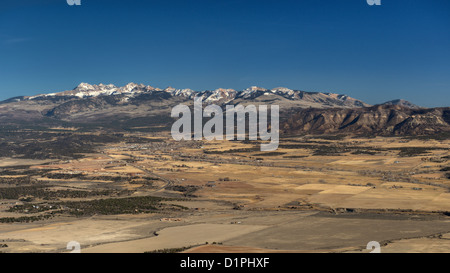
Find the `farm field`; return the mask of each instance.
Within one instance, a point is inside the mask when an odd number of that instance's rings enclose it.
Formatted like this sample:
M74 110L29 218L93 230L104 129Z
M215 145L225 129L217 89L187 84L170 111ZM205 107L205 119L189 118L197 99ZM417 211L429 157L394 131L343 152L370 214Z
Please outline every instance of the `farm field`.
M101 143L93 150L73 159L29 160L18 165L18 159L8 158L1 159L7 165L0 170L0 243L2 252L69 252L66 246L69 241L79 242L82 252L350 252L368 252L365 245L371 241L379 241L384 252L449 252L450 217L449 140L389 137L364 138L307 136L281 139L279 149L274 152L260 152L258 143L243 141L220 141L176 142L163 133L124 135L125 141Z

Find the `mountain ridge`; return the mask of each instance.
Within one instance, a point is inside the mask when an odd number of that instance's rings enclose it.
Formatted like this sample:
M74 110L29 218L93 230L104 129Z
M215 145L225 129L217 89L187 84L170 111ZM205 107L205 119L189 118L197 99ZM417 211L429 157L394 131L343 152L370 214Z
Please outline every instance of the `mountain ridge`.
M177 89L170 87L163 89L141 84L131 83L121 87L113 85L81 83L72 90L31 96L20 96L8 99L0 103L0 124L37 124L52 123L95 124L101 128L121 129L146 128L153 126L157 128L167 128L173 121L170 116L172 107L182 103L192 107L195 95L202 97L204 104L233 105L280 105L280 132L287 135L320 134L404 135L429 135L450 132L450 107L432 108L423 108L403 100L395 100L373 106L343 94L301 91L282 87L267 89L255 86L239 91L232 89L219 88L214 90L196 91L189 89Z
M277 95L290 100L301 100L319 103L323 103L325 107L335 106L348 107L365 107L371 105L346 95L326 92L311 92L280 87L270 89L254 86L238 91L233 89L221 88L213 90L195 91L189 88L183 89L177 89L170 87L164 89L156 88L150 85L138 84L131 82L122 87L118 87L112 84L105 85L101 83L92 85L88 83L81 83L73 89L60 92L49 93L30 96L16 97L19 100L30 100L47 98L68 97L77 97L81 98L116 95L124 95L130 97L136 96L140 94L150 94L156 92L166 92L173 96L185 97L191 99L195 96L201 96L206 104L211 103L227 103L237 99L253 99L260 96L264 96ZM321 105L315 105L316 107Z
M416 109L423 108L410 102L403 99L394 99L396 100L391 100L378 105L398 105L410 108L412 109Z
M374 136L379 135L387 136L398 135L429 135L450 132L450 107L428 108L427 109L421 108L418 109L410 108L400 105L377 105L369 107L350 109L302 109L292 114L283 125L282 132L288 134L350 134L354 133Z
M119 88L113 84L91 84L83 82L71 90L41 94L30 96L18 96L1 101L0 103L5 103L24 100L30 100L50 98L65 97L91 98L100 96L123 95L130 97L136 96L140 94L150 94L154 92L165 92L177 97L185 97L191 99L196 96L201 96L204 103L208 104L215 103L222 104L231 102L236 99L254 99L260 96L278 95L290 100L302 100L306 102L314 102L320 105L314 105L314 108L323 108L342 107L346 108L363 107L370 107L371 105L360 100L351 97L347 95L327 92L322 92L306 91L291 89L284 87L278 87L270 89L254 86L238 91L234 89L224 88L219 88L212 90L195 91L188 88L180 89L176 89L170 86L163 89L154 87L150 85L138 84L131 82ZM407 107L417 109L424 108L402 99L396 99L376 105L401 105ZM309 105L301 105L306 108Z

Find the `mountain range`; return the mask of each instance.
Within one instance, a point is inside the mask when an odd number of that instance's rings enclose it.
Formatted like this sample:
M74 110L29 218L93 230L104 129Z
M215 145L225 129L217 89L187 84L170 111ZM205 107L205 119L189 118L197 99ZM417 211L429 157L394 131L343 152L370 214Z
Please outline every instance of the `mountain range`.
M204 103L209 104L213 103L218 104L228 104L240 99L245 100L253 100L261 96L268 98L272 96L287 99L307 107L314 106L319 108L334 107L343 107L347 108L368 106L370 105L348 96L331 93L311 92L290 89L282 87L271 89L267 89L254 86L241 91L237 91L233 89L227 89L221 88L213 90L197 91L190 89L177 89L170 87L163 89L153 87L149 85L130 83L121 87L117 87L112 84L105 85L103 84L93 85L86 83L81 83L72 90L54 93L43 94L25 97L16 97L12 99L17 101L30 100L38 100L56 98L63 98L67 99L74 98L90 98L110 96L121 96L124 102L142 95L151 95L162 96L169 95L172 97L183 97L188 99L192 99L196 96L201 96Z
M106 126L116 124L134 125L135 128L157 123L166 124L171 120L170 115L171 108L180 103L192 105L194 96L201 96L205 104L231 105L264 104L276 104L280 106L281 128L285 134L329 134L344 133L349 134L412 135L431 134L450 131L449 108L423 108L404 100L395 100L374 106L346 95L332 93L300 91L282 87L270 89L253 86L241 91L220 88L215 90L195 91L191 89L177 89L170 87L163 89L153 87L148 85L131 83L121 87L113 85L81 83L72 90L29 96L19 96L0 102L0 124L8 124L20 122L40 123L47 122L57 122L94 123Z

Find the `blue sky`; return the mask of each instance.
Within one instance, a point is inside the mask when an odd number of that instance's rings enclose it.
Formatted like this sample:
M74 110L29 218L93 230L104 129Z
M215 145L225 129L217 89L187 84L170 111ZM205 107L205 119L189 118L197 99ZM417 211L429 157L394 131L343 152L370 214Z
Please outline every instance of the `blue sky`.
M213 89L221 87L240 90L255 85L270 88L282 86L298 90L343 93L373 104L399 98L424 106L450 106L450 0L381 0L382 6L369 6L365 0L182 0L122 1L112 0L81 0L82 6L68 6L65 0L1 0L0 5L0 99L21 95L28 95L72 89L81 82L123 85L129 82L143 83L162 88L169 86L199 90Z

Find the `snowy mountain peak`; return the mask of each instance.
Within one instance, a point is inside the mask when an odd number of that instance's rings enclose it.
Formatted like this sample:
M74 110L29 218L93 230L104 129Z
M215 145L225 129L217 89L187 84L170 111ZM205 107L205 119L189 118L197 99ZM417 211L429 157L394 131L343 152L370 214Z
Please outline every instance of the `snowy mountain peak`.
M82 91L93 90L95 89L94 86L87 83L80 83L77 87L72 90Z
M102 83L101 83L97 86L101 89L111 89L116 88L116 86L112 84L108 84L106 85Z
M293 98L295 94L295 91L291 89L283 87L278 87L270 90L272 93L279 94L286 96L290 96L288 97Z
M278 88L274 88L270 90L275 93L278 92L286 93L293 92L293 90L288 88L282 87L276 87Z
M254 92L260 91L265 92L269 90L267 89L256 86L252 86L246 89L245 90L245 91L249 91Z
M127 93L131 92L134 88L138 87L138 85L134 83L130 82L132 83L129 83L126 85L120 88L122 92Z
M370 105L363 102L344 95L329 93L298 91L283 87L279 87L272 89L268 89L256 86L252 86L242 91L237 91L233 89L221 88L213 90L199 91L195 91L191 89L177 89L170 86L164 89L155 88L149 85L139 84L131 82L121 87L117 87L112 84L103 84L93 85L82 82L75 89L56 93L43 94L30 97L24 97L24 100L33 100L39 98L63 97L70 99L74 97L83 98L89 98L105 96L121 96L117 99L125 103L135 98L151 98L154 96L139 96L142 94L153 94L157 96L162 95L162 97L168 98L167 93L171 97L179 97L187 99L191 99L197 96L201 96L204 102L208 104L225 104L236 100L241 103L243 99L249 101L259 97L268 95L277 96L281 99L286 99L291 103L301 105L304 107L330 107L334 106L341 107L362 107Z
M162 90L169 93L171 93L176 91L176 89L170 86Z

